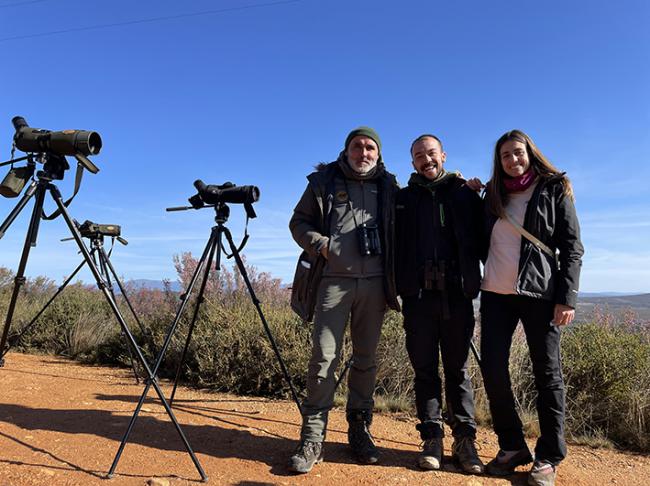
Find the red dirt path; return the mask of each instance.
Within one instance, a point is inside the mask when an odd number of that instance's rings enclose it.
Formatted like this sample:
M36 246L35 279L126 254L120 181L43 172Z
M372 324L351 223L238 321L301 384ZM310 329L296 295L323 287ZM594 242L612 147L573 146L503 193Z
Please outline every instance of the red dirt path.
M104 479L142 390L127 369L87 366L59 358L9 353L5 368L0 368L0 486L41 485L171 485L200 484L199 476L153 390L149 395L112 480ZM287 475L284 466L299 433L299 417L294 403L203 392L179 387L174 410L212 485L246 485L353 484L446 485L526 485L526 473L522 471L507 479L462 475L447 463L440 472L420 472L414 465L419 443L412 418L394 414L377 414L372 430L382 451L380 465L359 466L348 458L344 412L332 411L324 462L306 476ZM650 485L650 456L629 454L608 450L570 446L568 459L559 468L557 485L627 485L641 486ZM485 462L495 454L497 447L493 434L481 428L478 435L479 453ZM167 394L170 388L166 383L163 388Z

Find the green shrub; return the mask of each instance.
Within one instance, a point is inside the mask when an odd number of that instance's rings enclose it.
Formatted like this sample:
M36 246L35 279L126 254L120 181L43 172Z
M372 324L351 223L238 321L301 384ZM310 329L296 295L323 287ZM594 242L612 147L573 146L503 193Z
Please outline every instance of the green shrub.
M647 333L622 325L601 325L594 322L571 327L564 335L562 343L563 363L567 388L567 420L570 432L577 435L605 436L620 446L643 450L650 450L650 341Z

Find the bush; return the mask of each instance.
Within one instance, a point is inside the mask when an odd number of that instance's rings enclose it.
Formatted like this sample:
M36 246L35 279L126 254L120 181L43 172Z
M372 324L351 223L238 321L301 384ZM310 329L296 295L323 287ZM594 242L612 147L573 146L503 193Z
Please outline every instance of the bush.
M567 419L569 432L578 435L604 436L621 446L642 450L650 450L650 342L648 334L621 324L607 325L589 323L573 327L565 333L562 342L565 378L567 389Z

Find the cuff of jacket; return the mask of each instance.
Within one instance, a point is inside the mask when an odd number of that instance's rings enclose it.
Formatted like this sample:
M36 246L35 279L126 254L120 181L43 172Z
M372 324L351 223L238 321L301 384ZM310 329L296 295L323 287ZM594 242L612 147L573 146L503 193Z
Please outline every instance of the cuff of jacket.
M566 305L574 309L576 308L578 296L578 290L569 290L568 292L558 295L555 301L557 304L561 304Z
M328 244L329 240L329 238L325 236L323 236L320 238L314 243L313 248L316 253L316 254L320 253L321 249Z

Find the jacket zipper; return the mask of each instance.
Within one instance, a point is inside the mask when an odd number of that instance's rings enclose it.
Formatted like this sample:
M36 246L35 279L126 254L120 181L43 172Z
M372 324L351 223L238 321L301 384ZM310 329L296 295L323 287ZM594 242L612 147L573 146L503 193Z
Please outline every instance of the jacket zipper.
M362 225L363 225L363 211L365 208L365 194L364 181L360 179L359 184L360 182L362 201L362 206L361 204L362 211L359 218ZM362 255L361 262L361 275L365 277L365 266L364 261L365 259Z

